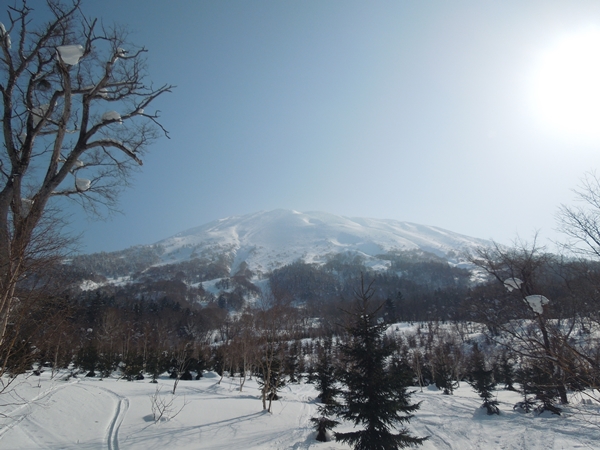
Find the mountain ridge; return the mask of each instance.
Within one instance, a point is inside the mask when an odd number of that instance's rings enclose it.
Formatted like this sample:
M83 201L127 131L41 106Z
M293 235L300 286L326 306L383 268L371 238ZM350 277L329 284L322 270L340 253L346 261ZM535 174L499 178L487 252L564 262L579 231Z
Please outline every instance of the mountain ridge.
M460 263L457 253L476 247L489 245L491 241L471 237L437 227L387 219L378 219L340 216L318 211L304 212L282 209L275 209L219 219L181 232L155 243L163 248L162 262L167 263L189 259L199 255L222 251L232 255L231 275L245 262L253 272L264 273L299 260L309 263L323 263L331 254L351 252L371 257L393 251L422 250L450 260L454 263Z

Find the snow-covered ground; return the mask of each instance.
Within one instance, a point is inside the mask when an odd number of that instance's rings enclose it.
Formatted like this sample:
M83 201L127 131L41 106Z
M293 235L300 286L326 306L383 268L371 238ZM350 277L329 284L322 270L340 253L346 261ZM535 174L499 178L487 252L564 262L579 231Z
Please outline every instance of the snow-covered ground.
M250 379L239 393L237 380L225 378L219 386L217 376L211 372L199 381L183 381L179 383L171 415L183 408L174 418L154 423L150 399L159 387L164 399L169 400L173 382L167 378L161 379L157 385L144 381L128 382L123 380L79 378L65 381L57 377L51 381L49 371L39 376L30 376L26 379L19 379L12 396L0 395L0 410L4 415L0 420L0 449L178 449L314 449L329 450L350 448L333 442L319 443L308 419L316 415L315 390L311 384L292 384L283 389L282 398L274 403L272 414L263 412L256 383ZM429 389L414 394L413 400L423 402L409 426L414 435L430 436L421 449L600 449L600 424L586 419L581 413L581 407L567 408L563 417L516 413L511 408L519 398L517 393L498 391L502 415L489 417L481 410L479 398L465 383L452 396L443 395L440 391ZM584 405L589 413L598 413L598 405ZM351 425L339 426L338 431L351 429Z

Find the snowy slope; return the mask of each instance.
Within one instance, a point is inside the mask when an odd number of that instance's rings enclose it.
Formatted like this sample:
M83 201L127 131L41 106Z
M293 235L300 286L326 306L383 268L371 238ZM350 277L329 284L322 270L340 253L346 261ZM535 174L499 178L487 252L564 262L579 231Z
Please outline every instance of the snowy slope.
M234 273L243 261L247 262L251 270L258 272L266 272L301 259L306 262L323 262L331 254L346 252L359 252L367 256L373 256L391 251L419 249L442 256L476 246L489 245L489 241L469 237L439 228L398 221L343 217L321 212L302 213L290 210L279 209L271 211L231 217L215 221L180 233L157 243L165 248L163 259L164 263L188 259L197 255L226 252L233 262L230 272Z

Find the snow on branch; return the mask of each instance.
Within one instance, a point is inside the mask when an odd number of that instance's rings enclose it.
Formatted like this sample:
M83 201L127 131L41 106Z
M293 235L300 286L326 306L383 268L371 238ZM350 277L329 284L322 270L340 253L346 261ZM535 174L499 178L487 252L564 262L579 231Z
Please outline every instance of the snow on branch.
M543 314L543 306L549 303L549 299L542 295L536 295L531 295L527 296L524 300L532 310L538 314Z
M61 61L65 64L72 66L77 65L79 61L84 55L84 47L80 45L66 45L57 47L57 52Z
M510 279L506 279L503 283L506 288L510 293L514 290L520 290L522 283L523 285L523 281L518 278L508 278Z
M76 187L78 191L86 191L90 189L91 184L91 180L82 178L76 178L75 183L76 181Z
M4 40L6 48L9 49L11 48L11 40L10 36L7 32L5 27L3 23L0 22L0 40Z
M114 111L107 111L109 112L105 112L102 116L102 122L112 121L116 121L120 123L122 123L122 118L120 114L118 112Z

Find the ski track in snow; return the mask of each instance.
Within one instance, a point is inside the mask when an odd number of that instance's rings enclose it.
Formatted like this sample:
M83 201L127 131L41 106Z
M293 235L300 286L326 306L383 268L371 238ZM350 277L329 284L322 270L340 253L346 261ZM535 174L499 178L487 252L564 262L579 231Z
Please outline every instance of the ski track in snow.
M128 399L119 395L110 389L82 382L78 380L62 384L54 384L25 404L8 413L7 416L14 419L0 430L0 449L16 448L10 439L7 444L3 438L15 428L28 442L24 448L54 449L59 448L73 448L90 449L107 448L111 450L119 450L118 432L129 405ZM96 402L99 391L117 399L116 405L111 413L111 418L103 433L97 433L98 429L99 418L89 414L87 406L89 402ZM97 430L90 438L90 434L82 431L81 439L71 440L70 445L66 445L65 429L82 428L81 424L87 425L91 430ZM78 424L70 426L68 417L63 420L58 427L51 418L54 414L69 411L79 420ZM68 389L70 395L63 399L54 397L61 392L66 394ZM72 389L83 391L83 395L72 395ZM82 400L75 402L69 401L75 398Z
M185 406L180 415L156 424L151 419L149 398L157 387L144 381L125 382L114 379L81 379L71 382L42 381L40 390L36 383L23 383L30 404L0 411L12 416L0 420L0 449L26 449L141 450L157 448L228 450L235 447L247 450L348 450L349 446L334 442L320 443L315 440L315 431L309 419L318 415L317 393L313 385L301 383L286 385L281 391L281 399L273 402L271 414L262 411L258 384L249 379L240 393L238 380L226 378L219 384L216 374L209 374L201 380L180 383L177 390L176 407ZM511 406L521 397L516 392L498 391L501 416L487 416L480 407L481 401L469 386L462 384L453 395L445 395L431 387L413 394L410 402L423 402L408 425L411 435L430 436L420 449L427 450L522 450L600 449L600 428L582 420L576 403L565 408L561 417L516 413ZM172 381L165 377L158 381L165 394L172 388ZM584 412L599 414L598 405L588 405ZM352 424L346 423L336 427L337 431L352 430Z
M290 405L300 406L300 410L297 415L296 428L292 431L287 439L278 440L272 448L283 449L301 450L308 449L315 441L311 437L313 429L310 419L316 414L316 408L311 397L308 393L314 394L314 388L311 386L301 385L299 388L292 391L288 386L282 394L286 396L286 405L282 406L282 410L280 414L283 413L283 409ZM307 433L310 435L306 438Z
M114 397L118 400L110 421L105 433L107 446L108 450L119 450L118 432L129 407L129 399L120 395L109 389L99 386L94 386L95 388L103 391Z
M32 406L38 404L42 399L46 399L48 398L59 389L63 389L70 385L78 382L78 379L67 384L53 384L49 387L27 402L17 406L11 411L4 413L6 417L11 421L0 429L0 438L9 431L18 425L30 415L32 410ZM23 410L23 413L18 413Z
M127 398L120 398L116 410L108 428L107 433L107 442L109 450L119 450L118 433L123 420L129 406L129 402Z

